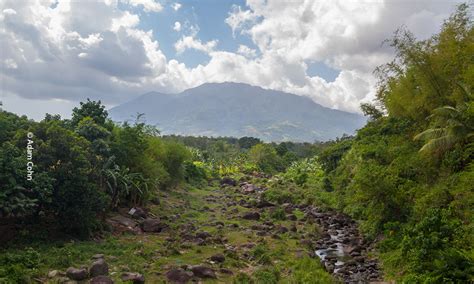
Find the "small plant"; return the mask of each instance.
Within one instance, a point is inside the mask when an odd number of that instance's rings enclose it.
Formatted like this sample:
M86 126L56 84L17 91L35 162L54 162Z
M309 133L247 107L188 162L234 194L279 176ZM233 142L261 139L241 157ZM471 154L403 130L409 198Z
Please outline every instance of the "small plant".
M286 220L286 216L285 212L283 208L280 207L271 213L270 217L276 220L280 220L281 221Z
M251 254L256 261L260 264L267 265L272 263L270 255L268 253L269 250L267 246L262 244L258 244L252 251Z

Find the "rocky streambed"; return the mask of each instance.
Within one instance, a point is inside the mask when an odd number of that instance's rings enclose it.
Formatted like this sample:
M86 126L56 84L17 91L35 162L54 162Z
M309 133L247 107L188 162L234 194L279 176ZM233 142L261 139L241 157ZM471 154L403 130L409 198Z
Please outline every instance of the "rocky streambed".
M123 246L128 252L144 262L129 267L123 258L128 259L127 255L116 256L117 250L95 249L102 254L93 256L92 263L81 262L65 271L53 270L44 279L46 283L74 283L88 280L92 283L111 283L118 280L129 283L151 283L202 283L207 281L223 283L232 283L240 274L250 275L267 265L311 257L316 261L321 261L323 267L337 279L344 283L361 283L380 282L382 278L377 261L369 253L371 245L360 235L356 223L347 216L336 211L326 210L313 206L293 204L289 203L277 204L264 199L262 194L267 191L265 179L258 185L249 180L222 179L220 187L188 192L184 191L175 196L167 195L164 203L151 208L121 208L106 219L111 228L114 236L126 244L131 241L142 245L138 248ZM291 275L293 268L283 266L282 275ZM270 254L269 249L278 249L282 252L276 256Z
M324 210L318 207L302 205L287 204L275 205L283 207L286 212L291 212L295 209L301 210L305 213L304 222L317 224L321 234L319 239L313 240L301 240L314 250L314 256L319 258L326 270L337 278L346 283L363 283L378 282L382 281L382 275L376 258L370 256L369 252L370 243L365 240L358 230L357 223L348 216L339 212L332 210ZM253 185L244 182L240 184L242 192L246 194L252 194L260 196L262 190ZM255 207L265 207L273 205L256 197L260 200ZM267 206L258 206L264 204Z
M314 246L316 256L319 257L327 271L333 274L347 283L357 283L378 282L382 279L377 260L369 256L369 250L368 252L369 243L364 240L357 228L357 224L346 215L333 211L323 211L316 207L308 206L306 210L307 217L315 220L322 232L321 238L315 242Z

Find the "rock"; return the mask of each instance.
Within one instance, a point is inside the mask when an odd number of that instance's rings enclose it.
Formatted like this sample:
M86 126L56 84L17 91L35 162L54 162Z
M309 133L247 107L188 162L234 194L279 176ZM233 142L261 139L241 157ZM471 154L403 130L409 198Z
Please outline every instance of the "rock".
M284 226L280 226L279 228L278 226L277 232L280 233L285 233L289 231L289 230L288 228Z
M200 278L213 278L213 279L217 278L217 277L213 269L209 267L202 265L191 266L191 270L194 274L196 276Z
M293 212L293 206L289 203L285 203L281 205L283 208L285 212L285 213L290 214Z
M297 228L294 224L290 227L290 231L295 232L297 232Z
M275 206L274 204L269 202L265 200L259 200L256 205L255 207L260 208L271 207Z
M48 278L53 278L59 275L59 271L57 270L51 270L53 271L49 271L48 274Z
M145 283L145 279L144 276L138 273L135 273L127 272L122 274L121 279L122 281L127 282L125 281L130 281L135 284L141 284Z
M160 219L156 218L155 219L151 218L146 218L142 223L142 228L144 232L161 232L165 227L166 229L167 225L161 222Z
M203 231L201 232L197 232L196 234L196 238L206 239L212 236L211 235L209 232Z
M297 219L297 217L293 214L288 214L287 216L286 214L286 219L293 221L296 221Z
M327 272L332 273L333 273L334 269L334 265L329 263L325 263L325 268Z
M69 267L66 271L66 276L71 279L79 281L84 280L88 278L88 273L86 269L84 268L79 269L71 267Z
M104 275L108 275L108 269L109 271L108 265L103 258L96 260L91 266L89 270L90 276L92 277Z
M221 273L231 275L233 274L232 270L224 268L221 268L220 271Z
M112 279L107 276L101 275L102 276L97 276L91 279L89 283L92 284L112 284L115 282Z
M210 260L218 263L221 263L225 261L225 256L222 254L216 254L212 256L211 255Z
M245 213L242 217L243 219L250 220L259 220L260 218L260 214L257 212L247 212L249 213Z
M187 283L193 276L193 272L189 271L186 271L182 268L173 268L166 273L166 277L170 282L175 283Z
M128 213L128 214L137 219L142 218L146 218L147 216L147 214L145 210L139 207L134 207L133 209L132 207Z
M253 193L258 190L258 186L257 188L255 185L247 183L243 183L241 186L242 191L244 194L248 194Z
M104 259L105 255L104 257L104 254L96 254L91 257L91 258L95 260L100 259Z
M200 238L197 238L194 240L195 242L198 246L202 246L206 244L206 241L204 239Z
M113 216L110 220L114 221L124 226L131 227L133 227L137 225L136 221L135 221L132 219L125 217L121 215L115 215L117 216Z
M64 276L65 277L60 277L56 279L55 278L55 283L66 284L64 283L69 283L73 282L73 283L77 284L77 281L71 280L69 278Z
M237 182L236 180L229 177L224 177L223 179L222 177L220 184L222 185L220 186L228 185L233 186L237 186Z

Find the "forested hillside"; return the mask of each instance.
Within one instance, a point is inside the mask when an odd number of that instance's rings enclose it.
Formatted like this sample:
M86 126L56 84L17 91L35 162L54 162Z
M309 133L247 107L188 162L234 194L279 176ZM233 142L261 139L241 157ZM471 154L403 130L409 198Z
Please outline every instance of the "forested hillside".
M469 5L460 5L456 13L446 20L439 34L427 40L417 41L408 30L400 29L388 43L397 51L395 60L376 69L379 79L377 99L374 103L360 106L370 121L353 136L344 136L334 141L307 143L265 143L254 137L222 137L218 138L162 135L156 127L145 124L140 114L132 123L113 123L100 101L87 100L73 110L71 120L50 114L38 122L0 110L0 283L85 283L185 283L190 282L223 283L352 283L393 280L406 283L468 283L474 281L474 100L474 31Z
M418 41L406 30L400 29L389 42L397 51L397 59L377 69L380 80L377 99L374 105L362 105L364 111L372 120L353 138L336 143L320 155L320 160L330 181L330 188L335 194L334 205L355 218L361 221L361 228L372 238L380 240L379 247L387 276L413 282L452 282L472 280L473 271L474 169L474 103L473 99L474 67L474 32L468 6L463 5L444 24L439 34L425 41Z

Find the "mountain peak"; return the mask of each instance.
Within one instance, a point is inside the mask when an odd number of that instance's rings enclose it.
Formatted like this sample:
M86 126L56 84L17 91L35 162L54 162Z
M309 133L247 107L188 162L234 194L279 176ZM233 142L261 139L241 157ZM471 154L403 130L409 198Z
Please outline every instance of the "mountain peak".
M353 134L356 129L364 125L366 119L360 115L326 108L314 102L309 98L241 83L231 82L206 83L174 95L168 95L154 92L150 92L130 102L118 106L110 110L111 118L117 121L122 121L135 113L144 113L147 123L157 125L163 134L199 135L214 136L231 136L235 137L250 136L256 137L266 141L300 141L311 142L315 140L328 140L347 134Z

